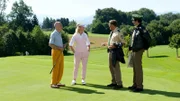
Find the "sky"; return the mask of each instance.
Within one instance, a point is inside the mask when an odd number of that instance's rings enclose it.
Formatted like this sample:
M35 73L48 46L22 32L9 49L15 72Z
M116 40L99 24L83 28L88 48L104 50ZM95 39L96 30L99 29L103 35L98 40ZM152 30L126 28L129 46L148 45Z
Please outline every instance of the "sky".
M180 13L180 0L24 0L25 3L29 6L31 6L33 11L37 16L40 21L41 22L44 17L60 18L63 17L68 18L71 20L73 19L78 20L82 20L82 21L87 19L92 20L93 16L95 15L95 11L98 9L100 9L112 7L118 10L124 11L125 12L137 10L144 7L150 9L151 9L157 14L161 14L169 12L176 12ZM8 4L7 5L6 13L8 14L11 10L12 4L16 1L20 1L18 0L9 0Z

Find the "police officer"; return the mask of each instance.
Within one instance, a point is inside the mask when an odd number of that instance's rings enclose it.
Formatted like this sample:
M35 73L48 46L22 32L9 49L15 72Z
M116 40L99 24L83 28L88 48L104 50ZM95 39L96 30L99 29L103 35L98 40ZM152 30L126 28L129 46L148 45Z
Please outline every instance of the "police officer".
M111 84L107 85L109 87L113 87L113 89L119 89L123 88L121 77L121 72L119 62L116 62L115 65L113 65L112 60L112 52L110 52L112 50L116 48L117 47L113 44L118 43L124 44L125 42L123 36L120 32L119 28L117 26L117 21L115 20L110 20L109 23L109 27L111 31L110 36L109 34L108 44L107 44L109 52L109 68L111 73L112 80Z
M129 50L132 51L132 55L133 69L133 85L127 88L133 91L134 92L138 92L143 91L143 77L142 62L142 58L144 50L148 48L148 44L147 46L146 42L150 41L150 37L149 34L145 28L145 27L142 26L142 16L137 14L133 14L132 17L132 22L135 26L135 28L132 34L131 39ZM145 40L147 41L144 41Z

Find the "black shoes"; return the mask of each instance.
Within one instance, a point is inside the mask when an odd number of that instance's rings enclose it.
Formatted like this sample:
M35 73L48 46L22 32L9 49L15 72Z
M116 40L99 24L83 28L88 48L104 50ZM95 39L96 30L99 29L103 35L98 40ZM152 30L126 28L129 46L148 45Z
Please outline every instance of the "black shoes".
M143 88L138 88L135 86L129 86L128 89L132 90L134 92L139 92L143 91Z
M123 88L123 86L121 85L119 85L111 83L112 84L107 85L107 87L113 87L113 89L117 90Z
M116 84L110 83L112 84L107 85L107 87L113 87L118 85Z
M133 92L139 92L143 91L143 88L137 88L133 89Z
M116 90L123 88L123 86L121 85L117 85L112 88Z
M136 86L129 86L128 89L132 90L136 88Z

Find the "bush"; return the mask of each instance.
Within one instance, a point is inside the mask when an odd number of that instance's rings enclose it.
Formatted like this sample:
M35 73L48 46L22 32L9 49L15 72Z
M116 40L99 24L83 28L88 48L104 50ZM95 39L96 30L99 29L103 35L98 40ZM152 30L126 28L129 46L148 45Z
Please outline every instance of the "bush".
M68 45L69 39L68 34L63 31L60 33L62 33L62 37L63 43L64 45L66 42L67 45L64 50L64 51L65 56L68 52L69 48L69 43Z
M20 56L24 54L20 52L15 52L15 56Z

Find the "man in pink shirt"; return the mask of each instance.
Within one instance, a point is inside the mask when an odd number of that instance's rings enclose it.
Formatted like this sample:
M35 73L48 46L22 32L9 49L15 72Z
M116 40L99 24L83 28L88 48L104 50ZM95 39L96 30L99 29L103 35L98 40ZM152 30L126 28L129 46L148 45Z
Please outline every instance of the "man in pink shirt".
M78 70L80 62L81 60L82 62L82 84L84 85L86 84L85 80L86 74L87 63L90 49L90 42L87 35L84 31L84 25L80 24L77 24L77 27L75 32L70 41L69 45L74 54L74 69L73 76L72 85L75 85L76 83L76 79L78 74ZM73 46L75 42L75 46L73 48Z

